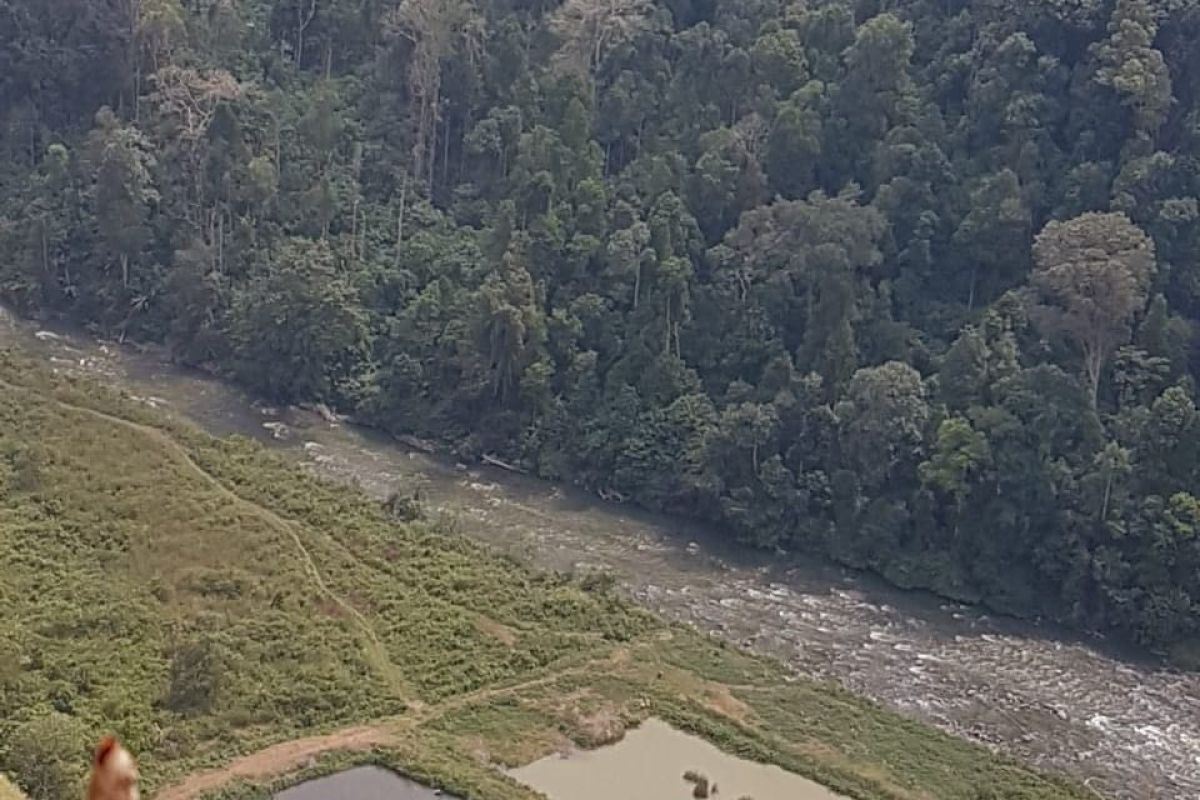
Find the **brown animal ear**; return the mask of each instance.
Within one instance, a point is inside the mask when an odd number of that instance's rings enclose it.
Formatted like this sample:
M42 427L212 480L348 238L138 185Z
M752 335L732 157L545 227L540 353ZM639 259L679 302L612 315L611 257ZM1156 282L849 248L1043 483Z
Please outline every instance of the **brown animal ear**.
M117 748L119 743L115 737L110 735L104 737L96 748L94 762L96 766L102 765L111 753Z

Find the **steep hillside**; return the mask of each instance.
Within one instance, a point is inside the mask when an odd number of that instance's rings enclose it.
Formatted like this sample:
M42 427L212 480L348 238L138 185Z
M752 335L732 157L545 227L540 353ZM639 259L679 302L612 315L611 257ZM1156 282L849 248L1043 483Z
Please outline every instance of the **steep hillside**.
M488 766L492 762L519 764L559 747L567 739L590 745L618 736L625 725L653 713L702 733L732 750L801 771L862 800L881 798L1082 798L1084 793L824 686L789 676L776 664L750 658L632 608L609 594L602 579L534 574L424 523L398 524L375 504L350 490L320 483L245 442L214 440L92 385L67 382L5 355L0 361L0 600L7 611L0 622L0 770L17 777L36 800L76 797L89 740L114 729L141 755L148 793L178 800L217 790L247 791L246 779L266 785L332 750L349 749L316 769L365 758L390 763L481 800L531 797Z

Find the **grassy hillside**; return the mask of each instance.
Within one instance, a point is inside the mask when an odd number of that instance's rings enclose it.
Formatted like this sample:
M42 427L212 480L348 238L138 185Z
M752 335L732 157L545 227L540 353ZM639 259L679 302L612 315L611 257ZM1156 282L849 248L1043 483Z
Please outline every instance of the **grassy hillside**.
M523 763L571 741L591 745L617 737L625 726L653 713L700 732L729 749L808 774L859 798L1076 798L1086 794L821 684L792 679L776 664L738 653L627 605L608 592L603 581L533 573L424 523L398 525L371 501L351 490L322 483L244 441L218 441L98 388L49 375L10 355L0 355L0 604L0 769L17 778L34 800L76 795L89 740L115 729L141 756L149 796L184 797L210 791L251 795L280 777L263 772L330 769L349 760L381 760L472 797L502 800L532 797L489 766ZM213 771L269 745L319 733L332 735L262 760L257 773ZM320 754L337 742L356 751L310 761L297 753Z

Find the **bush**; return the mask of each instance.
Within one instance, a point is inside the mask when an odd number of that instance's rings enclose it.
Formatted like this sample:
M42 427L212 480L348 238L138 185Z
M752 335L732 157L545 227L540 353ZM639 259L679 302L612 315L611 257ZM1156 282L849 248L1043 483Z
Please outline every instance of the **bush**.
M87 752L89 738L85 727L78 719L56 712L51 713L19 725L14 732L3 759L3 770L15 776L32 800L57 800L78 795L84 775L84 767L88 763Z
M221 686L223 669L217 647L208 638L184 643L176 649L171 659L169 682L163 705L170 710L185 715L195 715L210 712L216 705Z

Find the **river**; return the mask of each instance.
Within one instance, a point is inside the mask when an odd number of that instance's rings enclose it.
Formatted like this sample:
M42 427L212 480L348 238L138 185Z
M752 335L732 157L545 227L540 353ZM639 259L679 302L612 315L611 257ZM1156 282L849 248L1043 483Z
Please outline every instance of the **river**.
M658 517L608 503L570 489L489 468L463 467L404 447L385 436L303 410L264 408L222 381L171 365L159 350L122 347L61 329L43 330L0 311L0 345L19 345L57 368L97 377L215 434L247 434L330 478L354 482L376 497L419 485L430 509L453 517L462 533L545 569L597 568L611 571L631 598L663 614L783 660L799 672L837 682L887 706L1040 767L1068 772L1105 796L1122 799L1200 797L1200 675L1178 672L1059 630L998 617L921 593L896 590L868 577L823 564L765 556L729 546L694 524Z

